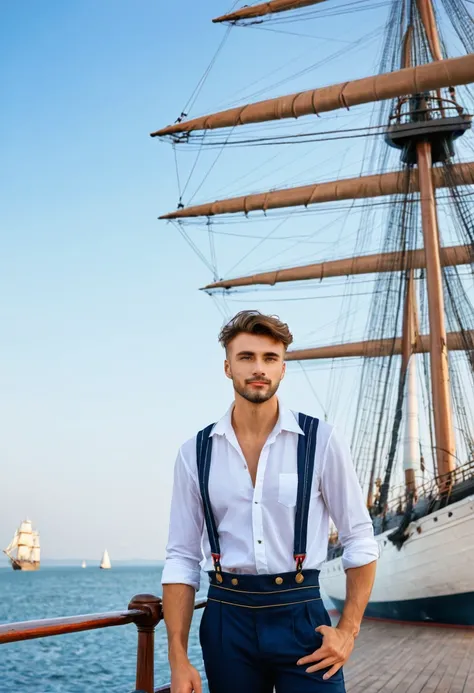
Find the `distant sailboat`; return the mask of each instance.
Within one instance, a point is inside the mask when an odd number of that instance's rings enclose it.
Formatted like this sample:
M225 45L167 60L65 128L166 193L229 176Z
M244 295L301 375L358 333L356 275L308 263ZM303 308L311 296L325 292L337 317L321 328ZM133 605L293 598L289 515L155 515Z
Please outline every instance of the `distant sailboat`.
M83 559L81 566L83 569L87 567L86 561L84 560Z
M100 569L111 569L111 564L109 555L107 549L106 549L103 554L102 559L100 565Z
M40 566L40 545L39 532L33 530L31 521L27 519L21 523L8 547L4 551L10 560L13 570L34 571L38 570Z

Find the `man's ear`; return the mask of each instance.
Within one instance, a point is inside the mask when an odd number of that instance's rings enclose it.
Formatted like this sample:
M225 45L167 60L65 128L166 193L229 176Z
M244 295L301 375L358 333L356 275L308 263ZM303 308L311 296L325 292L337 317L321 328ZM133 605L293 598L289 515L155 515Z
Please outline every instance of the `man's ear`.
M282 381L285 376L286 372L286 362L284 362L282 368L282 374L281 379Z
M230 364L228 360L226 359L224 362L224 367L225 375L230 379L232 379L232 376Z

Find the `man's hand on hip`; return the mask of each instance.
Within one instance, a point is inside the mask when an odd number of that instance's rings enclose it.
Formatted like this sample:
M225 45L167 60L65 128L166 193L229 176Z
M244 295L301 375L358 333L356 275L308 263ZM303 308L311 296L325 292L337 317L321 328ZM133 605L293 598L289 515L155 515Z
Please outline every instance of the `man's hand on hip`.
M191 664L188 660L184 660L173 665L171 671L171 693L202 693L202 684L200 674Z
M348 660L354 648L354 637L352 632L324 625L317 628L316 632L320 633L323 637L323 645L311 654L300 659L297 663L299 665L314 664L305 671L312 673L330 667L323 677L325 679L331 678Z

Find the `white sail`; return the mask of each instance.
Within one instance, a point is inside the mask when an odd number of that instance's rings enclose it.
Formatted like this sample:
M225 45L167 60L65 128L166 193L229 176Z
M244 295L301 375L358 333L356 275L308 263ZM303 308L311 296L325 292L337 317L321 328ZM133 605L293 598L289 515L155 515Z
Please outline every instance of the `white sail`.
M19 530L17 559L20 560L30 560L30 556L33 545L33 537L32 524L30 520L26 520L21 523Z
M17 554L16 559L20 561L29 561L32 549L32 547L24 545L19 545Z
M28 548L32 548L33 546L33 534L19 533L18 542L18 546L27 546Z
M28 532L21 529L28 523L22 523L19 534L18 543L18 547L17 560L31 560L30 557L31 552L34 546L33 539L33 534L31 531L31 523L29 523L30 527L30 531Z
M37 531L33 531L32 536L33 547L36 548L40 548L40 543L39 532Z
M109 555L107 549L106 549L103 554L100 566L101 569L109 569L111 568L111 564Z
M21 523L19 530L18 530L20 534L24 533L25 534L32 534L32 524L30 520L26 520Z
M82 568L86 568L87 566L86 562L87 561L83 560L81 566Z
M39 532L34 531L32 536L33 540L33 545L30 554L30 560L34 562L40 562L40 545Z
M4 553L8 555L18 546L18 542L19 534L17 529L13 538L9 545L4 549Z

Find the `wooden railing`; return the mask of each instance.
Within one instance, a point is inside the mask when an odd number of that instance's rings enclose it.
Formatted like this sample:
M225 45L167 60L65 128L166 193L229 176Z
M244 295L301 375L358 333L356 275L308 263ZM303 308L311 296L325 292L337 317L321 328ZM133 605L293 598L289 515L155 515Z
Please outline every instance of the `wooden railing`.
M444 496L445 501L449 499L455 486L474 479L474 457L464 464L455 468L453 471L434 477L417 486L417 495L420 500L423 497L434 500L440 497L440 489L446 489ZM406 503L406 492L404 487L400 485L398 494L395 490L392 498L387 504L387 512L394 511L399 507L403 508Z
M160 598L149 594L141 594L133 597L126 611L81 615L33 621L0 624L0 644L8 643L65 634L124 625L133 623L137 626L138 636L136 670L136 692L151 693L164 693L170 690L169 685L156 689L154 687L154 633L156 626L163 617L162 602ZM195 609L203 608L207 600L202 600L195 603Z

